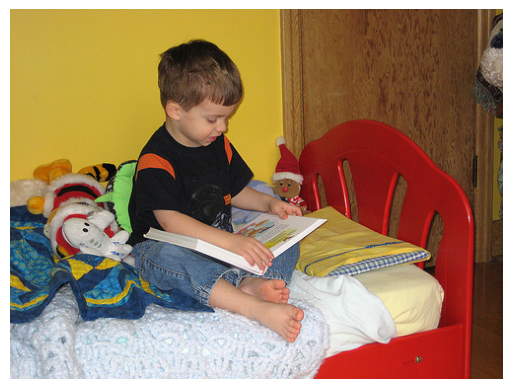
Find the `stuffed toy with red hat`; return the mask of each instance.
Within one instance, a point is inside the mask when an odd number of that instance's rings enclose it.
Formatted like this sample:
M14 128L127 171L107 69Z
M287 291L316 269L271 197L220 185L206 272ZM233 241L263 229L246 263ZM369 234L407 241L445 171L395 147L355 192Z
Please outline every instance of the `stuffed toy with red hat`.
M307 206L304 200L300 196L301 187L303 180L303 176L301 175L298 161L286 146L285 138L281 136L276 139L276 145L280 148L281 157L277 164L275 172L272 176L273 189L276 194L284 200L299 207L302 211L303 214L307 212Z
M71 173L71 164L68 160L63 159L37 167L34 172L34 177L48 183L44 196L35 196L28 199L27 207L32 214L42 214L48 219L43 232L50 240L53 253L56 258L61 259L79 253L103 256L119 261L126 261L133 248L125 243L129 237L129 232L119 229L113 214L94 201L105 193L105 188L99 183L110 178L112 170L115 174L116 169L114 165L104 164L85 168L77 173Z

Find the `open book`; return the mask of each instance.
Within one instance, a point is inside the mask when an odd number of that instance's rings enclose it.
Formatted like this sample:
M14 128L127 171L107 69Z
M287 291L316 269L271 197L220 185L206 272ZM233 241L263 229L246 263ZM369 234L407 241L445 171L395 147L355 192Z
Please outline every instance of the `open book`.
M240 228L236 233L242 235L253 237L261 242L273 252L275 258L278 256L317 228L327 220L307 217L289 216L285 221L276 215L262 214ZM149 239L166 242L194 250L230 264L252 273L260 275L265 274L266 268L262 270L255 265L250 266L248 262L241 256L219 247L199 239L151 228L144 236Z

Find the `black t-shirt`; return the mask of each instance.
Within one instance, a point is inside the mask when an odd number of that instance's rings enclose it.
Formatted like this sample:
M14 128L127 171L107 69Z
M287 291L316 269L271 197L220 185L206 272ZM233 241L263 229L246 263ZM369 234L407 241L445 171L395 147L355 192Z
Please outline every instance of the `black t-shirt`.
M152 136L140 154L129 205L129 210L132 232L129 243L133 245L144 240L143 235L152 227L162 229L154 215L153 210L174 210L190 216L208 225L228 231L232 231L231 222L231 198L235 196L248 184L253 174L234 147L223 134L208 146L192 148L181 145L169 134L164 124Z

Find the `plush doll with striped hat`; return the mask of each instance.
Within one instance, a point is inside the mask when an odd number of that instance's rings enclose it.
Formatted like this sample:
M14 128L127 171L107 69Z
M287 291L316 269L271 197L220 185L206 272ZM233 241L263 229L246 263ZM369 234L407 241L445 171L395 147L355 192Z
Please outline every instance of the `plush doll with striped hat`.
M44 196L36 196L29 199L26 206L30 212L36 214L42 214L48 219L43 232L50 240L53 253L56 258L61 259L79 253L103 256L119 261L125 260L132 251L132 246L125 244L129 237L129 233L118 228L114 215L95 202L96 199L105 193L105 188L97 181L109 178L109 174L87 174L86 172L105 168L104 165L96 165L96 169L88 168L83 169L78 173L71 173L71 164L66 160L59 160L49 164L38 167L34 172L35 177L48 183Z

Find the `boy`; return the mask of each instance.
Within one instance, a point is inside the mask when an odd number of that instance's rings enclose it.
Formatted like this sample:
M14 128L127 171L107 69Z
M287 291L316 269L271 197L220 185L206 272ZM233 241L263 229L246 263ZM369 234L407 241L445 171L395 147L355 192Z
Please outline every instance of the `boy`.
M162 54L158 69L161 101L166 113L166 122L153 135L140 154L129 209L133 232L129 241L134 247L132 254L143 278L164 290L178 288L204 304L241 314L273 330L289 342L294 342L299 333L304 313L300 308L288 304L289 290L287 286L299 255L298 244L275 259L269 249L255 239L231 233L231 204L239 208L276 214L284 219L291 215L301 215L300 209L288 203L254 190L247 186L252 176L251 171L223 133L227 130L227 121L233 114L242 98L243 90L238 70L229 57L214 44L199 39L170 49ZM260 277L229 267L206 256L167 243L144 240L143 235L152 227L201 239L243 256L251 265L255 264L262 269L265 265L269 267L264 276Z

